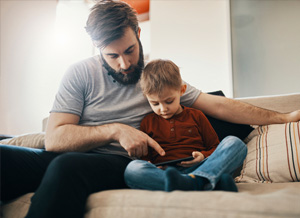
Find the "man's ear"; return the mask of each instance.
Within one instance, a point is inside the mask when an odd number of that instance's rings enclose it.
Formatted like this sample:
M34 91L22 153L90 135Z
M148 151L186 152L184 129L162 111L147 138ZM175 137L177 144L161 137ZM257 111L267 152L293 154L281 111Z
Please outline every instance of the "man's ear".
M97 41L93 40L92 41L93 44L97 49L98 47Z
M183 84L182 83L180 92L181 96L185 93L187 86L186 84Z

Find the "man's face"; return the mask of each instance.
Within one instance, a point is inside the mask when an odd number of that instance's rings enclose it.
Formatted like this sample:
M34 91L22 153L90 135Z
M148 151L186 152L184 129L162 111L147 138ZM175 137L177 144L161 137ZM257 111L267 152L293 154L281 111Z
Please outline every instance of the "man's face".
M140 77L142 71L144 67L144 62L142 46L139 40L134 32L131 28L127 28L123 37L119 39L114 41L107 46L101 50L101 57L103 61L103 65L111 76L118 82L125 85L129 84L133 84L137 83Z

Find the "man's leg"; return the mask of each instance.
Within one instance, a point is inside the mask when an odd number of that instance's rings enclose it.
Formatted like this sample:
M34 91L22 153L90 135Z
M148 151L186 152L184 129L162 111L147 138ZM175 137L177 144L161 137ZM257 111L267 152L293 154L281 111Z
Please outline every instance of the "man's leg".
M142 160L135 160L128 164L124 174L126 184L131 188L137 189L156 190L164 190L165 184L165 171L156 167L155 165L146 161Z
M208 157L206 161L193 171L188 174L191 176L182 176L173 169L167 170L166 175L167 176L166 183L166 191L179 190L193 190L197 189L202 190L211 190L215 189L216 185L223 174L230 174L234 172L239 166L241 166L247 154L247 148L245 144L238 138L233 136L229 136L224 139L220 143L215 151ZM234 181L229 181L230 185ZM223 177L228 179L230 177ZM223 181L226 183L227 181Z
M26 218L45 218L49 217L62 218L82 218L84 214L85 205L88 196L92 193L104 190L126 188L124 180L124 171L127 165L131 160L125 157L114 155L90 153L78 153L74 152L63 154L53 160L49 166L40 185L31 200L32 203Z
M48 166L52 159L59 155L59 153L48 152L42 149L34 149L15 146L9 145L1 145L0 149L1 183L0 181L1 189L1 201L8 201L27 193L35 191L39 185Z

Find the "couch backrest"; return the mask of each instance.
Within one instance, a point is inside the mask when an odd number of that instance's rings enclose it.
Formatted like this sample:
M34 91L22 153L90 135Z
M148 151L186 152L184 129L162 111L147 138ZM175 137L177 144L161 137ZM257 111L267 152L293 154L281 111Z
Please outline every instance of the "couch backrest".
M300 93L295 93L293 94L282 95L270 96L262 96L254 97L240 98L236 98L236 99L259 107L264 108L271 110L278 111L284 113L290 112L296 110L300 110ZM42 127L42 131L45 131L46 129L48 118L44 118L46 119L43 119Z
M241 98L237 98L237 99L250 104L263 108L280 112L285 113L297 110L300 110L300 93L295 93L293 94L280 95L272 96L261 96L257 97Z

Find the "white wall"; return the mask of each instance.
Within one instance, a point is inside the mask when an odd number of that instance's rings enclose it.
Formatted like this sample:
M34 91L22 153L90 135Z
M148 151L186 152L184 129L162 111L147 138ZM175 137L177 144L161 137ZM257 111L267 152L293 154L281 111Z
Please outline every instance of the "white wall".
M172 59L181 69L181 73L184 80L206 92L217 90L223 90L227 97L232 97L232 91L231 55L230 32L229 0L203 0L199 1L189 0L152 0L150 6L151 40L151 48L150 59L161 58Z
M287 94L289 93L300 92L300 87L299 83L300 79L300 1L286 0L279 0L275 1L263 0L258 1L248 0L231 0L232 24L233 53L234 87L234 97L256 96L267 95Z
M42 129L41 122L44 117L48 116L62 76L69 65L83 58L88 57L94 53L90 40L84 30L84 24L88 15L88 9L82 5L82 1L77 0L71 1L59 1L61 7L57 7L57 0L40 1L34 0L19 1L15 0L1 1L1 55L0 88L0 134L21 134L29 132L37 132ZM229 0L203 0L199 1L187 0L152 0L150 7L150 22L141 23L142 33L141 39L146 53L150 52L150 58L169 58L181 67L183 79L204 91L211 91L222 89L229 98L232 94L231 76L229 9ZM60 17L64 26L55 26L55 22ZM79 36L81 37L79 41L73 39ZM66 15L61 19L62 14Z
M47 116L50 104L53 98L43 91L52 85L52 78L47 77L49 66L52 64L50 60L49 49L50 34L54 29L56 1L1 1L1 60L0 83L0 133L5 134L17 134L24 133L23 130L30 131L36 131L41 130L41 121L43 116Z
M68 13L68 16L63 19L62 25L55 29L55 21L61 14L57 7L57 0L49 0L45 1L29 0L24 1L15 0L1 1L1 60L0 83L0 134L21 134L31 132L39 132L42 128L42 119L48 116L51 108L61 79L67 66L80 59L90 56L93 52L92 44L84 29L84 23L87 19L79 20L80 15L87 16L88 12L88 8L82 7L83 1L62 1L63 13ZM73 39L77 37L81 37L79 43ZM62 26L65 32L57 31ZM69 3L68 7L64 3ZM80 11L76 10L81 7Z

